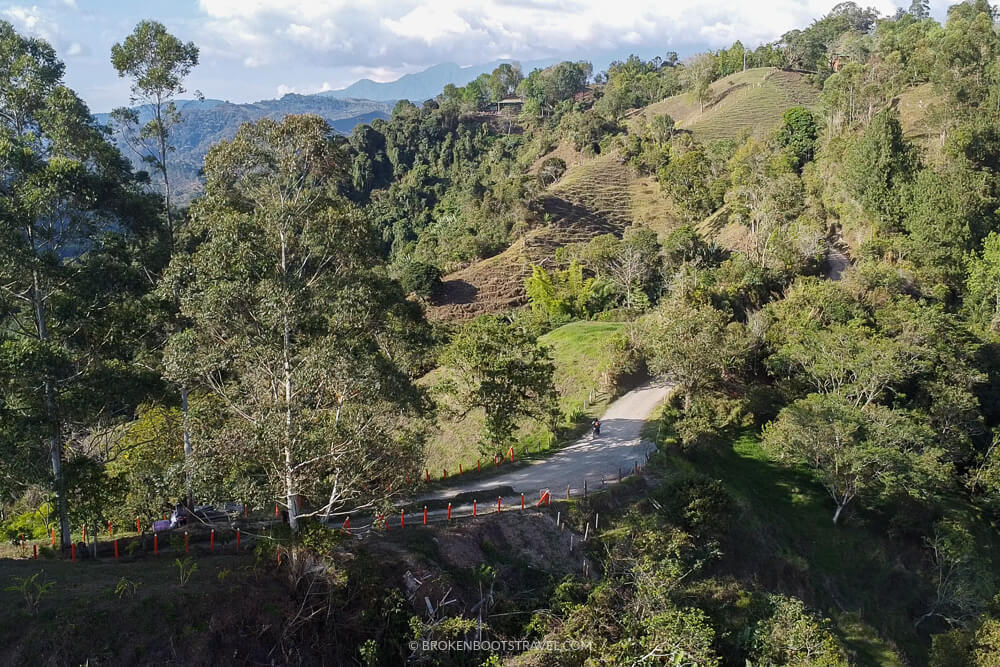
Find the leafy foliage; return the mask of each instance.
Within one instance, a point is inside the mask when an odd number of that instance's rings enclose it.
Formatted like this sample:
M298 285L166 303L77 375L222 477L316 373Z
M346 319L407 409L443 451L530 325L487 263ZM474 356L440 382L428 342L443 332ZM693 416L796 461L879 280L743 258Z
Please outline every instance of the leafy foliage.
M512 438L520 417L531 417L548 422L554 417L555 390L553 383L553 365L546 350L538 346L536 337L522 326L499 317L483 316L467 324L454 338L442 356L442 362L455 373L454 380L442 390L452 395L460 411L466 414L474 408L482 408L486 415L482 436L483 453L496 453Z

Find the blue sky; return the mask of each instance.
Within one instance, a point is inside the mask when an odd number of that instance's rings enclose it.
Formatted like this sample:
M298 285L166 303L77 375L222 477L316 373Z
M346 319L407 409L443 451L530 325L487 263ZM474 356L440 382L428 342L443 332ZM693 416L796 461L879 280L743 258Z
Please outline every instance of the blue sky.
M648 57L673 49L681 54L728 45L737 38L750 46L771 40L828 12L835 0L580 0L0 0L0 18L10 22L19 30L51 41L66 64L66 80L97 113L128 102L128 84L117 77L108 60L112 44L124 38L141 18L156 18L181 39L195 41L201 49L201 62L188 81L188 90L199 90L207 97L242 102L278 97L286 92L312 92L345 86L362 77L385 81L443 62L471 65L503 58L526 60L561 58L589 59L599 66L632 52ZM894 0L859 1L888 14L895 10ZM948 1L932 0L932 14L941 19Z

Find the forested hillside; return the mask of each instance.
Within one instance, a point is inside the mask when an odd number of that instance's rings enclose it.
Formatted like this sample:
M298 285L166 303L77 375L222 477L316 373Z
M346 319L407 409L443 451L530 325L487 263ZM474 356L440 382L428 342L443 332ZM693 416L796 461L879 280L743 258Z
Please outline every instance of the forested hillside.
M181 155L193 131L176 107L200 51L146 21L112 50L112 63L149 114L116 113L116 132L145 151L153 183L125 158L63 79L63 65L51 46L0 23L0 523L0 571L12 587L0 594L0 660L49 662L501 665L996 665L1000 660L1000 400L1000 35L997 10L983 0L955 4L941 25L920 0L889 17L847 2L769 45L615 62L600 73L581 60L525 71L506 63L421 105L400 100L388 115L341 133L299 97L301 116L232 106L249 121L213 143L198 166ZM668 396L648 422L632 421L655 452L584 491L490 486L491 476L529 457L553 465L619 394L648 381ZM188 202L169 176L198 168L205 191ZM192 518L184 531L149 534L149 525L173 511ZM496 512L452 519L451 507L470 500ZM455 466L480 486L474 499L457 491ZM501 500L524 492L539 506L501 510ZM139 642L112 632L116 618L139 631ZM616 436L608 430L584 442L598 450ZM523 642L456 648L449 640ZM111 534L121 537L128 557L109 554Z

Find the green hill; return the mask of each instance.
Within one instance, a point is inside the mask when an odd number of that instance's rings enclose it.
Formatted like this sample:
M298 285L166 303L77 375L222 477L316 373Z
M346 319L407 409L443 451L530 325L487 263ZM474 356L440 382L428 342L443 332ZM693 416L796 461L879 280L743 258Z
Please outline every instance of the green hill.
M525 305L523 282L530 273L530 265L551 262L557 248L573 242L584 242L602 233L621 234L627 226L636 223L646 224L662 235L680 224L672 204L653 177L638 178L614 151L589 158L563 143L549 154L564 160L569 167L563 177L537 197L532 208L536 219L527 221L530 231L501 253L443 277L444 287L427 310L432 319L465 320L482 313L500 312ZM677 122L677 126L705 142L739 137L746 133L763 137L779 123L785 110L794 106L816 106L819 94L802 73L774 68L755 68L717 80L711 87L713 99L703 110L689 95L677 95L648 106L633 114L631 118L669 113Z
M711 85L712 100L702 108L690 95L680 94L646 107L640 113L647 118L666 113L675 118L677 129L689 131L699 140L707 142L723 139L739 138L745 131L755 136L764 136L778 125L785 110L795 106L815 107L819 98L819 92L802 73L774 68L755 68L719 79Z

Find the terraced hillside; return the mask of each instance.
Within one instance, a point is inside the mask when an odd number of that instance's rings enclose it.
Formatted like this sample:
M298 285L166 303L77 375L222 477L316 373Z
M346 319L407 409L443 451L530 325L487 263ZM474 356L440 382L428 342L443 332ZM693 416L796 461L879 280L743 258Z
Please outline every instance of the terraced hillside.
M523 284L533 264L549 265L557 248L575 242L584 242L600 234L612 233L620 235L632 220L630 185L635 178L616 154L606 154L572 167L564 177L535 202L533 209L542 225L531 231L501 254L474 264L444 277L444 287L427 312L432 319L465 320L483 313L502 312L525 304Z
M583 242L603 233L621 234L630 223L644 223L663 236L680 222L672 204L653 177L637 178L616 154L611 153L588 159L564 144L549 154L563 158L570 165L564 177L534 202L535 227L503 253L445 276L444 287L427 311L430 318L464 321L483 313L502 312L525 304L523 284L533 265L551 265L556 249L569 243ZM649 106L637 113L648 118L668 112L677 122L677 128L689 131L703 141L740 137L745 132L763 137L779 123L783 112L793 106L815 106L820 93L798 72L769 68L756 68L727 77L712 84L713 101L703 110L687 95L678 95ZM726 226L726 219L715 219L704 231L716 234ZM730 241L737 245L741 239L735 238Z
M745 131L761 137L778 125L785 110L794 106L815 107L819 98L819 92L802 73L774 68L755 68L717 80L711 85L712 99L702 112L699 104L686 94L678 95L646 107L640 114L647 118L666 113L674 118L679 129L692 132L698 140L707 141L740 137Z

